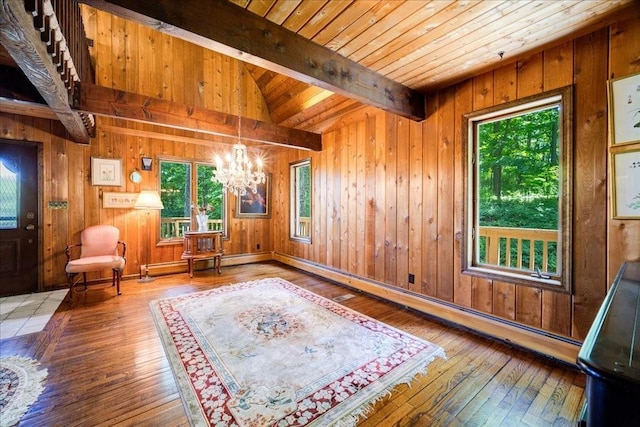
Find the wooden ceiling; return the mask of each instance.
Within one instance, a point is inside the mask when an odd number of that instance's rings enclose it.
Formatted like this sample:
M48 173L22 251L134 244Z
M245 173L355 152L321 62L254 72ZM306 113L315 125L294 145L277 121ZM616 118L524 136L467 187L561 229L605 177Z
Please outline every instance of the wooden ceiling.
M546 0L532 1L470 0L466 1L436 0L381 1L377 0L229 0L247 11L345 58L355 64L364 67L382 78L422 94L444 87L499 66L501 62L508 63L611 23L622 15L640 17L640 3L635 0ZM269 61L251 61L246 59L256 55L239 52L238 57L245 60L245 65L261 89L274 124L306 131L322 133L346 116L365 110L367 102L347 94L339 94L282 73L282 67L269 67ZM117 0L124 8L137 6L140 2ZM4 53L0 51L0 64L12 66ZM199 11L201 16L215 16L215 5L211 11ZM102 0L87 3L107 3Z
M405 1L349 0L231 0L236 4L401 84L424 93L444 87L497 66L502 62L511 62L549 46L607 24L612 18L632 8L637 15L638 1L628 0L482 1L412 0ZM274 123L306 130L320 132L341 116L362 107L361 103L259 67L248 65L264 96Z

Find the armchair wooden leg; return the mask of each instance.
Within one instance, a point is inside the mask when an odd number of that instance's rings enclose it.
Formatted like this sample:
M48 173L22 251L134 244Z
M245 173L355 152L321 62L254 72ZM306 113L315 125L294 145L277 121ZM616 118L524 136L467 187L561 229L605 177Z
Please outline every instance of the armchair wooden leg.
M122 270L117 269L119 270L113 270L115 285L116 285L117 295L121 295L120 286L121 278L122 274Z
M67 279L69 287L69 291L67 299L67 302L70 304L72 302L73 298L73 280L76 274L73 274L67 273Z

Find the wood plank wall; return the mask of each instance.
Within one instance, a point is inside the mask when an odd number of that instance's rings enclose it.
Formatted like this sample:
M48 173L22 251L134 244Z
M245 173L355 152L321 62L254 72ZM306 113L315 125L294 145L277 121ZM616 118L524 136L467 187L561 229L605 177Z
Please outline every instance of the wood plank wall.
M554 47L517 62L505 60L502 66L434 94L427 100L430 109L427 120L420 124L373 109L369 110L366 118L357 118L323 135L323 152L310 154L290 150L279 158L274 186L274 222L281 225L275 228L273 239L276 251L361 277L370 279L556 334L581 340L585 336L615 273L624 260L640 258L640 221L610 221L608 201L607 79L640 71L640 23L634 18ZM462 275L460 271L463 224L463 201L462 114L564 86L574 83L574 137L573 295ZM289 163L309 156L312 160L313 182L313 207L312 244L288 240ZM408 283L409 273L415 275L415 284Z
M608 73L609 78L622 77L631 74L640 72L640 19L614 23L610 28L609 68ZM640 259L640 220L608 220L608 244L610 249L607 253L609 257L609 270L608 283L612 282L617 271L617 266L626 260ZM640 148L636 144L635 148Z
M427 120L419 124L372 108L357 112L357 118L324 134L322 153L259 147L268 154L266 166L273 174L272 219L234 219L234 200L229 200L230 238L225 247L228 254L239 254L272 250L499 317L582 340L620 264L626 259L640 259L640 220L610 220L607 188L609 168L607 130L606 79L640 71L640 25L637 19L621 22L514 63L506 59L501 67L433 94L429 99ZM464 276L459 273L463 216L461 115L467 112L569 84L575 83L575 130L573 295ZM99 119L97 137L89 147L72 143L58 122L1 113L0 138L41 143L43 166L43 290L64 283L64 246L77 239L82 228L94 224L114 224L120 228L129 246L126 274L137 274L146 240L144 212L102 208L100 194L104 191L136 192L157 187L157 161L152 172L143 172L143 183L134 184L127 180L120 189L90 186L90 156L122 158L126 175L140 164L140 157L164 155L208 160L219 147L214 138L200 138L192 133ZM233 60L89 8L85 25L94 43L98 84L233 113L237 113L236 66ZM289 162L311 156L313 176L313 240L311 245L289 240ZM270 118L260 92L245 72L243 83L243 115L266 121ZM152 246L151 263L179 261L181 246ZM69 200L69 209L49 210L49 200ZM408 273L415 274L415 284L408 284ZM152 228L159 218L154 213Z
M39 195L42 203L43 245L43 289L50 289L66 282L64 271L66 244L79 241L79 232L87 226L97 224L115 224L121 231L121 239L127 243L127 262L125 275L136 275L142 263L146 263L146 212L129 209L106 209L102 207L102 192L138 192L145 189L158 189L158 155L212 162L216 152L228 152L230 147L220 142L223 138L135 123L101 118L97 119L97 134L89 146L76 144L70 140L59 122L0 113L0 138L38 143L41 147L43 163L43 194ZM238 114L238 68L235 60L88 7L83 5L87 36L95 41L91 52L95 59L97 84L233 114ZM271 247L271 222L264 219L234 218L235 200L231 195L226 206L229 217L229 240L225 242L225 252L230 255L269 251ZM92 186L90 176L90 156L123 159L123 187ZM267 122L270 120L262 94L245 70L242 79L242 115ZM158 233L153 233L150 264L179 261L183 244L155 245ZM135 185L128 178L130 171L141 168L141 157L153 157L153 171L142 171L143 181ZM68 209L49 210L47 203L52 200L68 200ZM151 212L151 230L158 230L159 212ZM261 147L259 151L268 155L270 147Z

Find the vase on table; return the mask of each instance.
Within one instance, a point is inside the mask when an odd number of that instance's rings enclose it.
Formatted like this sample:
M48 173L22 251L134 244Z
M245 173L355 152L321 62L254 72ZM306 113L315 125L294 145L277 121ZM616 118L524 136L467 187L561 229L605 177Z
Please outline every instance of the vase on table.
M197 214L196 217L197 227L198 225L197 231L200 232L204 232L208 231L208 216L205 212L201 214Z

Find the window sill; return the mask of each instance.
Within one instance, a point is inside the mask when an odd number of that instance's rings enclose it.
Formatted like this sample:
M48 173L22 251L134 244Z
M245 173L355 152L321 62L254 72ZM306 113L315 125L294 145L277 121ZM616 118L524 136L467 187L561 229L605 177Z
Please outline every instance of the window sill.
M311 240L310 238L296 237L290 237L290 240L293 241L303 243L311 244Z
M178 244L182 245L184 241L184 237L176 237L178 238L166 239L161 240L155 245L157 246L161 246L178 245Z
M490 280L496 280L504 282L550 290L563 293L569 293L568 288L562 282L561 278L553 277L547 279L533 276L528 276L524 274L520 274L496 269L475 266L473 267L468 267L462 271L463 274L483 278Z

